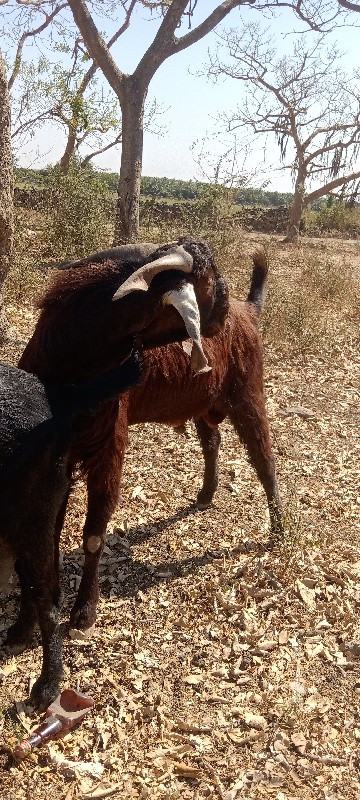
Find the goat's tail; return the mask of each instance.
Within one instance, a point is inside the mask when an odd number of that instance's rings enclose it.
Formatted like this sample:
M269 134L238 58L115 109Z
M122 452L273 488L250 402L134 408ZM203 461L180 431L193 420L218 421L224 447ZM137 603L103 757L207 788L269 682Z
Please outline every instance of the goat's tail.
M54 416L60 415L68 419L84 412L95 411L100 402L114 397L126 391L139 382L142 372L142 363L141 358L137 352L133 351L129 358L117 369L105 373L91 380L72 384L68 383L57 385L47 386L47 395Z
M253 269L250 290L246 301L252 303L260 316L264 305L266 293L265 287L268 270L268 263L265 252L262 250L257 250L253 255Z

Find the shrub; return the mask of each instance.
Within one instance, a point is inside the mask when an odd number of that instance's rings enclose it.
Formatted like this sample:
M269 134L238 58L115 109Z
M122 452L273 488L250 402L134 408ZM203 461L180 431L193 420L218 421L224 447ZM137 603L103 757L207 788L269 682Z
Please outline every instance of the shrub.
M47 213L49 226L48 241L49 254L55 258L65 258L80 257L93 251L102 249L108 245L111 237L111 230L106 213L106 199L107 191L105 185L91 168L81 169L73 163L68 174L64 176L57 167L49 173L50 198Z
M312 291L314 295L325 301L338 301L343 306L346 297L351 299L354 285L353 272L351 266L345 262L335 262L328 258L321 260L308 260L304 267L303 276L303 280L310 292Z
M213 184L205 184L203 188L199 191L198 195L189 208L188 215L188 221L191 229L195 228L197 233L200 230L212 231L217 230L231 216L233 208L235 195L235 191L221 185Z
M345 206L341 201L339 201L330 206L325 206L318 212L317 221L320 228L324 230L331 230L346 231L360 225L360 213L358 209Z

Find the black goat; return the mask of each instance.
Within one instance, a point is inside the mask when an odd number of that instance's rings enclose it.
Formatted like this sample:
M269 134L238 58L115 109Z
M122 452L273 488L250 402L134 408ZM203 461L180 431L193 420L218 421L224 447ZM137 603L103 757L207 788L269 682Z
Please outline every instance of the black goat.
M21 603L18 618L8 631L5 644L26 643L31 637L34 626L37 620L41 631L43 651L42 671L32 690L31 698L35 705L43 709L55 698L62 673L61 639L59 632L59 555L54 533L57 516L68 495L70 480L68 458L73 424L81 414L97 407L101 401L115 396L128 389L139 380L141 372L138 355L131 355L121 367L94 380L78 384L44 385L34 376L11 366L0 364L0 590L8 582L14 565L19 578L21 589Z

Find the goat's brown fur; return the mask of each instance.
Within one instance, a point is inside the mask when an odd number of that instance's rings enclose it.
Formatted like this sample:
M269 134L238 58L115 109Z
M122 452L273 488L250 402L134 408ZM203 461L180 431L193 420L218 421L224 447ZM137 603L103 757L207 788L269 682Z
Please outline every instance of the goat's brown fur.
M79 593L71 615L71 624L84 630L93 624L98 593L97 568L102 547L95 553L89 552L85 542L94 535L104 538L107 524L117 504L128 426L139 422L154 422L178 425L194 418L205 460L204 481L197 500L202 507L211 503L218 481L219 424L228 416L246 448L267 495L273 529L281 528L281 506L277 487L264 400L262 347L257 324L263 301L267 264L264 253L255 253L251 287L246 302L232 300L224 329L213 337L203 339L204 350L212 367L211 372L195 376L190 371L190 360L179 344L170 344L144 353L145 375L138 387L125 394L119 402L108 402L92 421L85 420L72 449L73 464L79 463L87 478L88 508L84 531L85 565ZM98 350L91 353L94 369L113 367L119 355L114 350L109 332L105 334L101 316L99 298L104 291L104 275L111 276L114 266L109 263L95 266L90 265L60 274L55 285L42 302L42 312L34 335L27 347L20 363L23 368L53 379L88 375L90 354L84 344L91 328L99 330ZM219 312L217 317L224 319L225 301L220 291L218 295ZM74 332L79 346L72 352L69 338L74 343ZM58 535L63 522L65 508L59 518ZM209 327L210 336L217 329Z

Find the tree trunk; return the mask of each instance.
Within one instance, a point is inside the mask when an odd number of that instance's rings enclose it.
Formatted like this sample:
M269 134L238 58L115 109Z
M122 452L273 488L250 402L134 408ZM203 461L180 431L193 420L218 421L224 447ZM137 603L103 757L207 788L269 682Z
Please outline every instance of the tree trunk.
M124 83L124 93L121 105L122 115L122 147L120 173L118 188L118 196L115 221L114 245L134 242L138 239L139 231L139 206L142 166L144 109L146 90L139 89L132 76L127 76Z
M76 144L77 120L72 120L69 126L67 140L65 149L59 163L60 171L63 175L68 175L70 167L71 161L73 160Z
M299 239L299 232L301 219L305 204L305 175L298 174L295 185L294 197L290 212L290 218L287 233L284 242L293 243L297 243Z
M7 79L4 62L0 50L0 343L6 341L8 337L9 327L4 310L2 298L2 289L4 281L9 270L12 251L14 226L13 207L13 170L11 144L10 111L10 104Z

